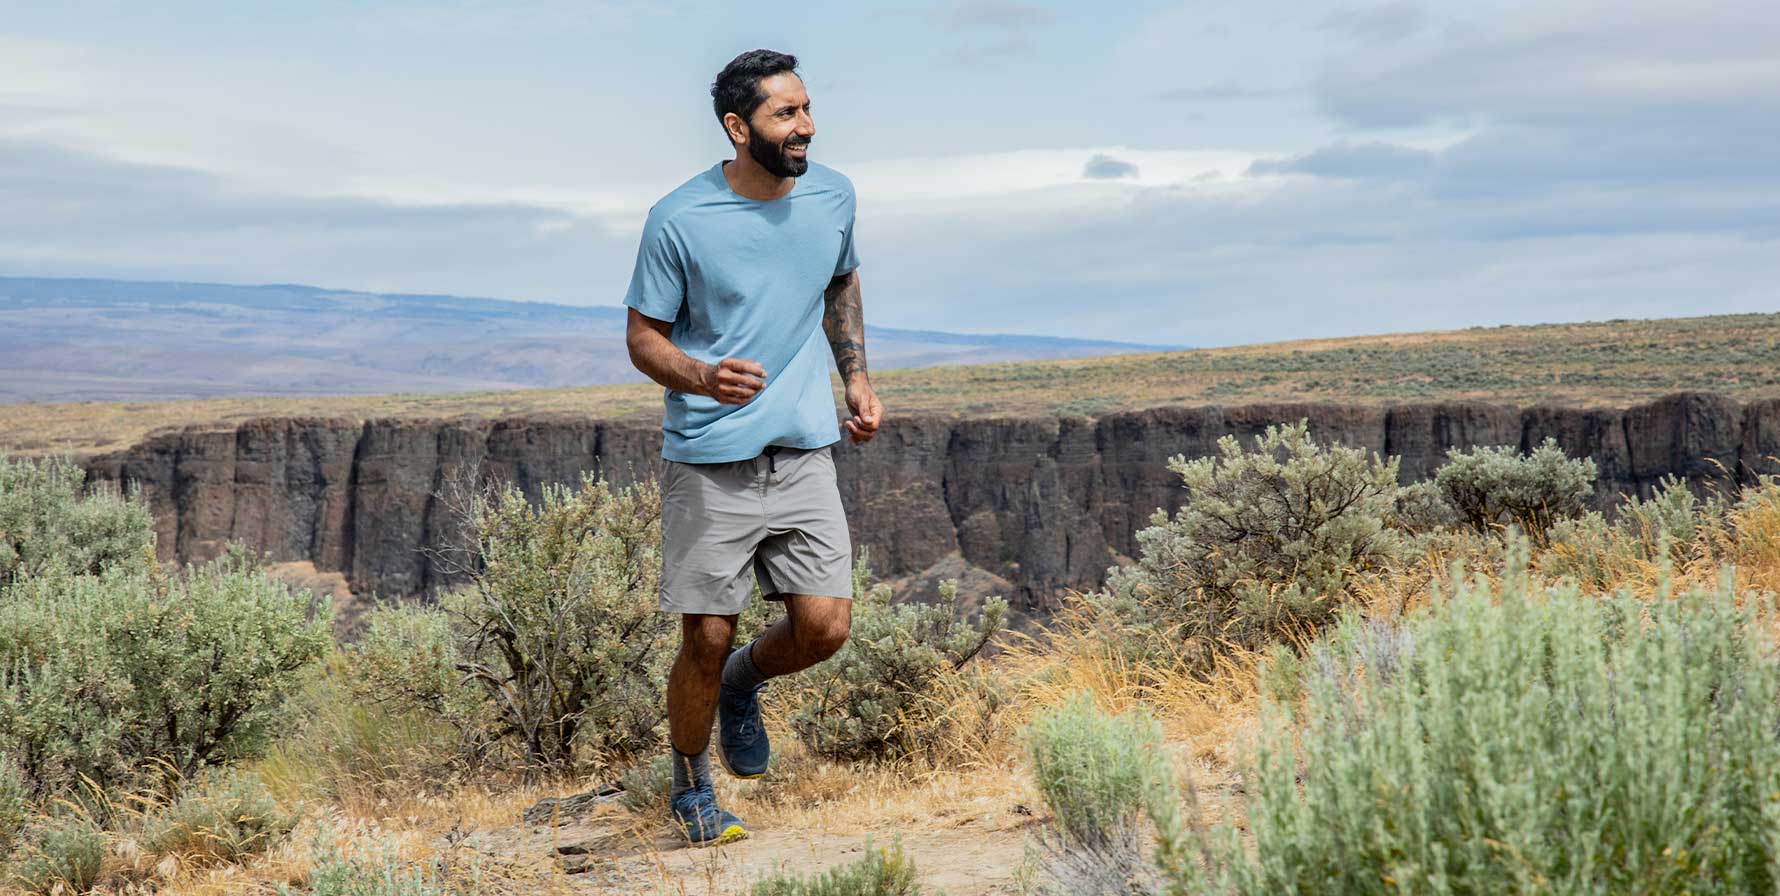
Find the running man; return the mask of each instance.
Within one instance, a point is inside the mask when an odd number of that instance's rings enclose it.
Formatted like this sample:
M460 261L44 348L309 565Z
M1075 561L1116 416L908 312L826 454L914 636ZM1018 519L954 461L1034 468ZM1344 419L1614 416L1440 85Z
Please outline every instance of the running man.
M848 178L807 158L815 127L795 56L755 49L729 62L711 86L714 111L735 153L685 182L650 208L628 294L628 349L634 366L664 386L661 610L681 614L682 640L666 695L673 754L672 816L694 846L745 838L743 822L717 806L711 783L708 742L716 716L719 760L737 778L756 778L765 773L771 748L760 720L758 693L768 679L800 671L833 655L850 630L852 551L830 447L840 439L826 359L831 351L843 381L850 417L842 423L851 442L870 441L884 416L866 372L861 296L853 234L855 194ZM751 596L751 575L767 600L783 600L787 615L749 645L731 651L737 617Z

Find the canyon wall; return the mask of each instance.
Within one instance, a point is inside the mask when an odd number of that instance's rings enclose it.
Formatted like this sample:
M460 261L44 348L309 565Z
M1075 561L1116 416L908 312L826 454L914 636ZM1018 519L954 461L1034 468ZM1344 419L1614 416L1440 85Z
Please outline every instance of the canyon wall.
M1780 400L1741 403L1719 396L1688 392L1622 410L1448 402L1385 406L1298 404L1158 408L1086 418L892 418L868 445L838 444L834 450L854 545L870 547L873 570L885 578L964 569L998 583L1017 608L1042 609L1065 588L1095 588L1111 565L1134 551L1134 536L1158 507L1174 511L1184 496L1167 458L1208 456L1221 436L1253 437L1271 424L1307 419L1315 436L1401 457L1401 477L1407 482L1431 475L1450 447L1507 444L1527 449L1552 436L1573 456L1591 456L1599 466L1599 499L1604 505L1623 492L1647 493L1664 475L1678 475L1703 488L1780 470ZM456 530L447 484L468 479L511 481L534 497L545 483L573 482L590 470L620 485L657 473L661 433L653 423L550 417L487 420L261 418L226 429L199 426L155 434L130 449L87 459L89 478L132 483L153 509L162 559L203 561L236 539L281 561L298 560L343 573L358 594L416 595L451 582L451 565L437 554Z

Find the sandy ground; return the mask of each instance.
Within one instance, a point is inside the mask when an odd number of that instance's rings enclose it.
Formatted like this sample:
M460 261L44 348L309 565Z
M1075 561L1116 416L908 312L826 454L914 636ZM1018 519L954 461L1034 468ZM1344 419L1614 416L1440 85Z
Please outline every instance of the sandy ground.
M905 855L914 861L922 884L954 896L984 896L1016 893L1012 880L1024 854L1027 830L1039 822L1029 807L984 796L978 805L936 809L922 824L833 833L806 826L755 825L747 840L723 846L689 848L664 820L656 822L608 801L577 817L551 825L520 824L467 834L455 847L459 864L479 857L505 867L530 866L540 872L555 870L553 892L700 896L743 893L758 879L783 869L806 875L859 860L866 849L889 845L899 837Z

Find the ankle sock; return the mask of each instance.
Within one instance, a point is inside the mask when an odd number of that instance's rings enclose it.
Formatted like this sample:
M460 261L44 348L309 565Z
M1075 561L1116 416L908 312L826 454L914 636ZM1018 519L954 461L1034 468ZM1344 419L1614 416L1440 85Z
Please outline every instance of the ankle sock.
M670 797L677 797L682 793L697 786L711 784L711 773L709 761L709 747L695 755L684 754L670 747L673 759L673 775Z
M761 673L752 660L752 648L759 642L756 640L731 653L726 660L722 673L722 682L730 687L746 691L753 691L769 678Z

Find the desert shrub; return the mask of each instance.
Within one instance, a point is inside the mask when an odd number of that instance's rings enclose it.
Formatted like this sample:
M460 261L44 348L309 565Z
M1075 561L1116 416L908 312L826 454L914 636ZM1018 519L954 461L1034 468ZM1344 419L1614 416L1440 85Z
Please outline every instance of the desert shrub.
M174 802L149 817L143 827L142 846L156 856L178 856L185 861L210 862L235 862L264 851L283 839L293 829L296 819L279 806L257 773L240 770L213 772L191 785Z
M1157 882L1153 867L1145 860L1139 824L1152 809L1172 797L1171 779L1159 724L1141 709L1121 716L1110 716L1100 711L1088 695L1078 692L1059 706L1035 718L1025 733L1026 748L1040 796L1054 818L1036 839L1038 849L1030 855L1028 873L1032 889L1042 894L1142 894L1156 891Z
M659 755L646 762L641 762L622 772L618 782L623 791L620 801L627 808L636 812L642 812L666 808L672 785L672 763L668 756Z
M125 498L109 485L84 494L85 471L69 459L13 460L0 453L0 588L22 579L53 573L94 574L116 565L141 568L153 560L153 520L143 503Z
M1599 512L1588 511L1573 519L1559 520L1553 524L1548 541L1549 550L1541 559L1541 570L1551 575L1572 577L1588 589L1605 590L1625 581L1647 580L1663 568L1678 567L1710 557L1713 537L1723 534L1728 510L1716 497L1701 501L1683 481L1671 476L1663 479L1649 499L1626 495L1611 522Z
M314 861L302 888L279 886L279 896L453 896L462 891L468 896L478 890L453 887L431 868L401 859L393 844L377 839L355 840L343 848L337 843L318 837L314 847Z
M1772 597L1746 594L1741 605L1728 585L1652 601L1625 594L1591 599L1570 584L1534 593L1522 572L1513 572L1497 587L1480 579L1462 587L1455 596L1411 615L1399 633L1351 617L1304 663L1302 702L1270 707L1246 812L1251 845L1230 828L1208 841L1208 861L1170 863L1177 884L1187 891L1226 893L1335 892L1359 894L1396 892L1646 894L1767 892L1774 889L1780 818L1773 795L1780 791L1780 670L1770 636Z
M288 732L278 738L254 766L276 799L286 805L309 799L327 799L345 807L385 805L447 790L466 772L459 749L462 730L433 715L366 699L353 689L358 681L349 653L337 645L319 664L306 670L290 695Z
M1443 489L1434 480L1423 480L1399 488L1395 500L1395 506L1391 521L1392 526L1415 535L1426 535L1458 525L1459 519L1457 510L1447 498Z
M1143 628L1198 645L1199 661L1206 662L1226 644L1249 649L1318 628L1333 620L1359 578L1377 573L1402 557L1408 548L1404 535L1392 527L1398 493L1396 458L1382 459L1358 449L1315 442L1303 423L1270 427L1249 451L1233 436L1218 441L1219 455L1191 461L1176 455L1168 464L1189 491L1185 502L1173 519L1158 509L1149 527L1136 534L1141 556L1134 565L1109 569L1107 588L1097 598Z
M89 891L99 879L107 847L106 835L90 818L80 815L41 818L26 828L21 847L12 857L6 873L12 885L30 893L83 893Z
M833 658L799 675L800 692L789 722L801 741L816 755L845 759L909 756L932 732L943 707L932 697L943 681L954 676L1000 632L1007 611L1004 599L990 596L975 615L960 607L955 580L941 582L939 602L891 604L888 585L866 586L871 575L865 558L854 564L852 622L849 640Z
M912 859L906 856L898 840L889 848L875 848L868 842L865 848L865 855L852 863L835 867L816 875L804 876L786 872L776 873L755 883L749 896L920 896L924 891L916 879L916 867Z
M442 596L437 610L405 609L375 614L356 652L361 692L403 707L432 713L464 727L468 743L510 746L525 769L566 768L585 758L617 762L658 745L665 713L660 697L677 642L673 618L656 610L659 570L659 488L651 481L618 491L588 475L578 487L546 486L536 507L512 486L474 501L470 509L477 559L470 585Z
M29 789L22 773L10 758L0 758L0 855L9 854L15 846L28 818L32 815Z
M41 796L63 792L84 776L103 789L137 786L169 769L186 778L208 765L258 754L284 718L284 696L301 670L318 659L331 641L328 617L308 595L295 594L263 574L243 553L232 552L212 562L163 575L113 569L96 576L48 576L15 582L0 598L0 752L14 757L33 791Z
M1511 523L1541 546L1547 543L1547 535L1556 521L1581 515L1591 497L1598 469L1592 458L1569 459L1553 438L1548 438L1524 457L1513 446L1481 446L1463 450L1453 448L1434 478L1465 524L1482 533L1496 532Z

